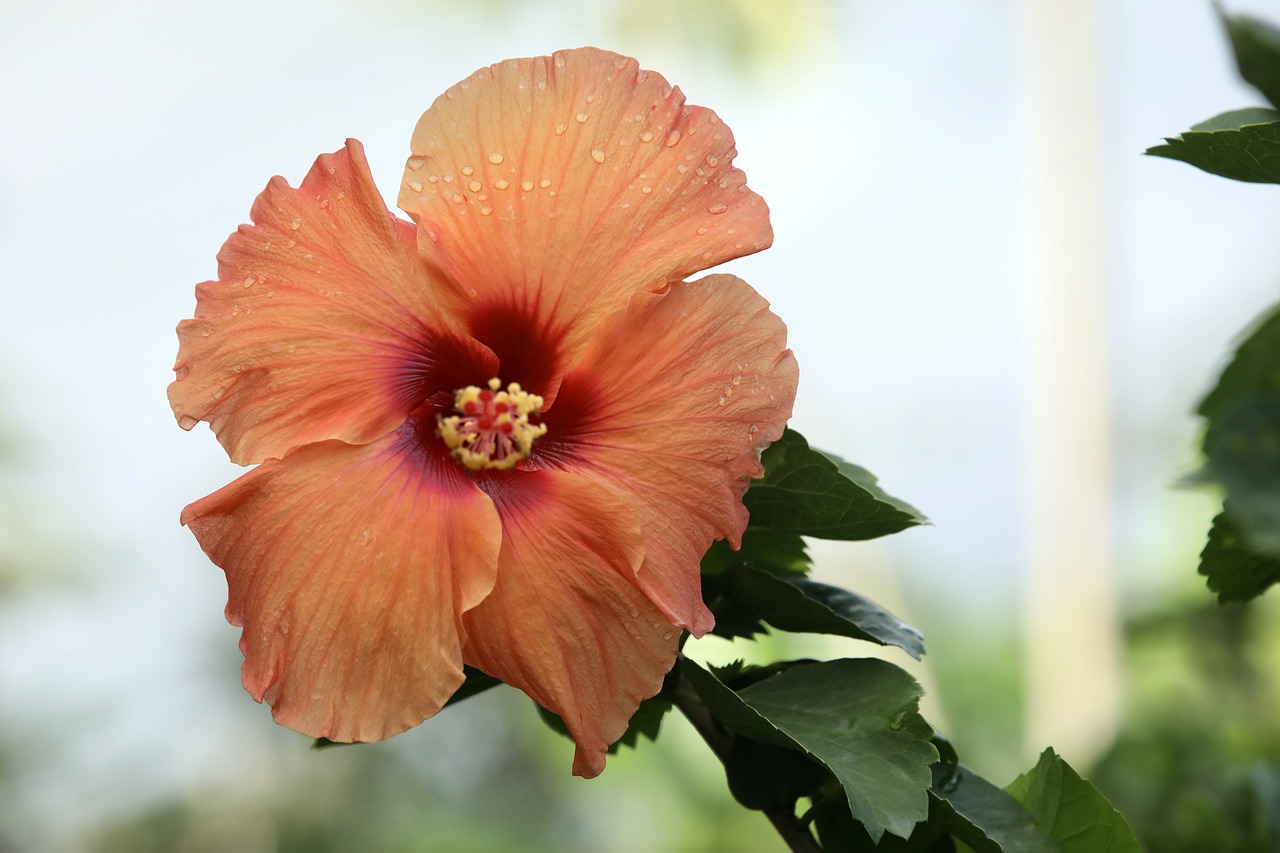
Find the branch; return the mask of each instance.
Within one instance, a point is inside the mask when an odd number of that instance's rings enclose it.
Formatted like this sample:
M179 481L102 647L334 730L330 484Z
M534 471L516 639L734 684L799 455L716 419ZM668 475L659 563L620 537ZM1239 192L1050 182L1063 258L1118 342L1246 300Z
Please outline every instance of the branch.
M737 737L719 725L709 710L695 698L691 687L681 674L679 689L672 691L672 700L689 721L721 763L727 765ZM793 853L822 853L822 849L808 829L794 813L794 803L784 803L762 810L766 816Z

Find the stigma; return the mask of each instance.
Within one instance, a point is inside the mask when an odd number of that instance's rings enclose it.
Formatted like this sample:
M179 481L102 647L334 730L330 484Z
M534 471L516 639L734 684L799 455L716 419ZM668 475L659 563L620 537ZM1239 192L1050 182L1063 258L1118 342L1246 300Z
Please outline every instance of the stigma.
M547 432L546 424L530 424L528 416L540 413L543 402L542 397L523 391L518 383L511 383L502 391L500 379L494 378L487 383L487 389L469 385L455 393L455 410L461 414L438 418L439 433L455 458L469 470L477 471L489 469L508 470L531 454L534 440Z

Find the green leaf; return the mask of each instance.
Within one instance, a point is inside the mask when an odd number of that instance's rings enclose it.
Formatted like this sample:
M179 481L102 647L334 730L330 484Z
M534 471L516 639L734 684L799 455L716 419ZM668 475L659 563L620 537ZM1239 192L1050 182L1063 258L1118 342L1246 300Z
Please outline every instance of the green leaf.
M661 693L642 701L630 721L627 729L619 739L609 746L607 752L611 755L616 754L621 746L636 748L642 736L651 741L656 740L664 717L672 708L672 702ZM535 702L534 704L543 723L554 732L572 740L572 735L561 717Z
M743 498L749 512L751 527L781 531L827 539L864 540L891 534L926 521L921 515L907 504L888 497L875 484L875 479L861 469L842 462L848 469L860 472L861 484L843 473L837 463L811 448L799 433L788 429L781 438L766 449L762 456L765 472L762 478L754 482Z
M1263 556L1280 557L1280 307L1271 309L1246 335L1214 388L1201 402L1196 411L1207 420L1203 443L1208 475L1222 485L1230 511L1230 527L1243 538L1243 544L1232 543L1231 548L1238 551L1251 550Z
M725 766L730 792L745 808L762 810L785 804L793 804L802 797L811 796L831 775L822 764L798 750L760 743L746 738L739 738L734 741L732 751Z
M908 673L887 662L869 659L845 659L796 666L735 693L710 674L687 659L680 662L683 673L710 711L729 729L746 738L781 747L801 750L827 767L843 786L852 816L863 825L876 843L887 832L908 838L916 824L928 817L929 766L939 755L930 741L933 732L917 711L922 689Z
M931 820L937 820L956 838L962 841L977 853L1056 853L1061 850L1058 843L1039 828L1030 813L1012 796L961 765L956 767L945 782L935 782L935 788L929 793L932 799Z
M1043 752L1036 767L1014 780L1005 790L1030 813L1037 826L1058 842L1063 853L1142 853L1137 841L1123 818L1093 785L1083 779L1050 748Z
M1275 106L1280 107L1280 30L1261 20L1248 16L1233 16L1223 15L1223 21L1232 45L1240 75L1263 94Z
M1220 602L1245 602L1261 594L1274 584L1280 582L1280 558L1260 553L1246 545L1229 511L1225 509L1214 520L1207 543L1200 556L1199 573L1206 576L1209 589L1217 593Z
M1280 183L1280 119L1280 115L1273 111L1253 110L1238 110L1215 117L1178 137L1167 138L1164 144L1147 149L1146 154L1182 161L1208 172L1239 181L1266 183Z
M444 705L448 707L503 683L498 679L472 667L464 665L464 681ZM312 750L322 750L334 747L353 745L350 743L333 741L322 737L315 739L312 745Z
M807 573L811 565L805 542L800 535L781 531L761 529L749 526L744 532L740 550L733 550L725 540L715 540L701 561L701 570L704 575L719 575L730 566L747 565L773 574L790 575Z
M445 707L455 704L504 683L498 679L473 667L464 665L464 682L455 692L446 703Z
M891 613L868 599L838 587L800 578L783 578L743 566L727 569L720 579L724 610L732 608L735 625L747 618L762 620L776 628L786 631L824 633L900 647L918 660L924 653L923 638L917 630L901 622ZM722 611L715 610L718 620Z

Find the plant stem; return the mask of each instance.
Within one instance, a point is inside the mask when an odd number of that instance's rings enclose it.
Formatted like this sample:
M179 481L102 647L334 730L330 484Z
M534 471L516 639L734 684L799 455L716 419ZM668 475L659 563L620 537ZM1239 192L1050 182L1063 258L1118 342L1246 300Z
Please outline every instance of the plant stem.
M736 737L722 728L716 721L708 709L694 698L691 689L672 691L673 704L680 709L722 764L728 763ZM794 813L794 803L784 803L762 810L766 816L793 853L822 853L822 849L809 830ZM680 687L689 687L682 683Z

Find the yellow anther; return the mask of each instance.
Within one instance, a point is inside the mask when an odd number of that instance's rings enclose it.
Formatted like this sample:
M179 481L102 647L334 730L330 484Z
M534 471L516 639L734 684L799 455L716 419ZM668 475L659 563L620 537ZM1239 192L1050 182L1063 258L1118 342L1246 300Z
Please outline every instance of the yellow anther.
M467 386L455 392L455 409L461 414L438 418L439 433L455 458L471 471L491 469L508 470L531 454L534 440L547 432L546 424L530 424L528 416L540 413L543 401L540 396L523 391L517 383L510 383L504 391L497 377L488 381L486 390L476 386Z

